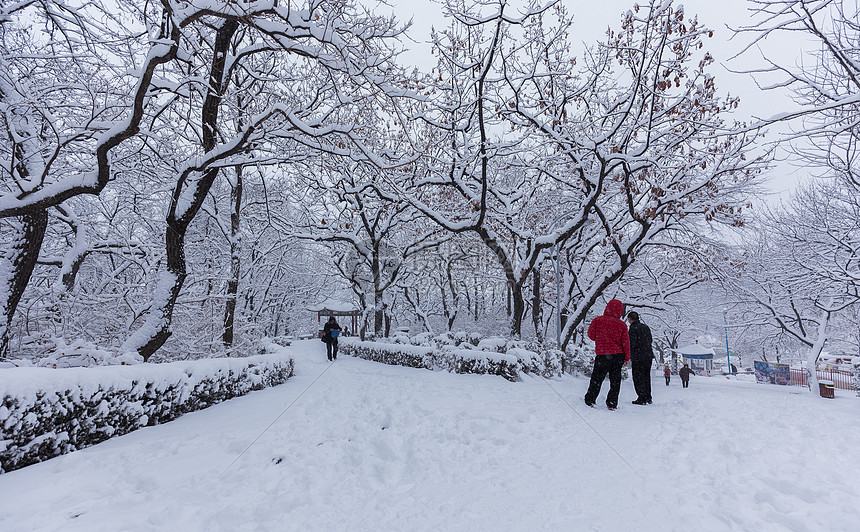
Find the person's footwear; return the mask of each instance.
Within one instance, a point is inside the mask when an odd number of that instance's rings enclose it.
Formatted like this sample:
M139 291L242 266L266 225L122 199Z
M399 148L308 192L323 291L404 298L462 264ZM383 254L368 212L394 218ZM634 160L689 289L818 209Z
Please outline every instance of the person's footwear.
M632 401L632 404L637 405L647 405L648 403L647 401L639 399Z
M617 406L611 406L607 405L608 409L608 410L613 411L617 410Z
M649 405L653 403L653 401L651 400L647 400L646 403L647 404Z
M593 402L591 402L585 401L586 406L593 408L595 407L595 403Z

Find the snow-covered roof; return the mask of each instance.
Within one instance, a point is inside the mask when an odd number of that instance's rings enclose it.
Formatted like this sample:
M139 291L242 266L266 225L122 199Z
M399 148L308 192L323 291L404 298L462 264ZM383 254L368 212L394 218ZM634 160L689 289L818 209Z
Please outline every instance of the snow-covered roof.
M357 306L351 303L330 298L308 308L312 312L328 311L339 312L354 312L360 310Z
M708 348L698 344L690 344L692 345L672 350L682 355L709 355L714 356L715 354L713 348Z

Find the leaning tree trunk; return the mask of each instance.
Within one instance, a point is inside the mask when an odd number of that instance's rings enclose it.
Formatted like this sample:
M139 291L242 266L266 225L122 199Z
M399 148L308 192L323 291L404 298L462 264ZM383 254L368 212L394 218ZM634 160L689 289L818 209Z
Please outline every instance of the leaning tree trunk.
M204 170L201 178L192 184L193 192L189 201L184 201L188 196L185 186L189 181L191 170L187 170L180 176L174 189L167 217L166 246L166 271L161 275L154 298L152 309L146 323L125 342L124 348L137 350L146 362L167 340L171 334L170 327L176 301L187 275L184 245L188 228L200 209L219 171L218 167ZM208 92L201 111L202 141L204 152L209 152L216 148L219 109L226 83L225 68L229 45L240 24L234 20L225 20L218 30L213 51Z
M5 357L8 353L11 323L17 307L33 273L46 232L48 215L46 209L38 209L31 213L23 215L16 235L4 257L0 258L0 281L4 282L0 288L3 292L0 296L0 306L3 321L0 325L0 357Z

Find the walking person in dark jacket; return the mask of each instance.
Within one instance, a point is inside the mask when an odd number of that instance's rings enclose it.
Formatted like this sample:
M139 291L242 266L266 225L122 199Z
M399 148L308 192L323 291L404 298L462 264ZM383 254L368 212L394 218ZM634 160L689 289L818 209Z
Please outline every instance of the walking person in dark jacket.
M324 334L322 341L326 343L328 360L331 361L337 359L338 341L338 337L341 331L341 329L334 316L330 316L329 320L325 325L323 330Z
M622 368L630 359L630 343L626 324L621 319L623 312L623 304L618 299L613 299L608 302L603 315L595 318L591 323L588 330L588 338L595 342L595 357L594 366L588 390L584 399L587 406L594 406L604 378L609 374L610 388L606 400L607 407L611 410L617 409L619 391L620 393Z
M638 312L632 311L628 313L631 369L633 384L638 397L632 403L638 405L652 404L651 385L651 377L650 373L653 358L651 329L639 320Z
M681 379L683 388L687 388L689 384L690 375L694 373L688 366L689 365L685 363L682 369L678 372Z

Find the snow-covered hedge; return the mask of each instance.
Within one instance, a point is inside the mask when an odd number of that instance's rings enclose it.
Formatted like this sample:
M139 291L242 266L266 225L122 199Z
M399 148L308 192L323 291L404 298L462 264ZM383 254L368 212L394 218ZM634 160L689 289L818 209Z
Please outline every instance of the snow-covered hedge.
M0 369L0 473L13 470L98 443L143 427L170 421L185 413L201 409L249 392L284 383L293 375L294 361L288 355L280 353L242 358L226 358L167 363L85 368L53 369L32 367Z
M340 341L340 349L344 354L386 364L427 369L440 369L457 373L469 373L498 375L512 381L517 380L521 371L533 371L531 364L533 357L541 358L535 353L526 356L521 354L521 359L518 355L471 349L463 349L452 346L444 346L440 348L376 342L363 342L356 339L346 338ZM540 367L544 369L543 363Z

